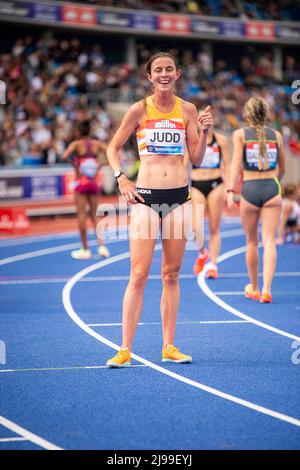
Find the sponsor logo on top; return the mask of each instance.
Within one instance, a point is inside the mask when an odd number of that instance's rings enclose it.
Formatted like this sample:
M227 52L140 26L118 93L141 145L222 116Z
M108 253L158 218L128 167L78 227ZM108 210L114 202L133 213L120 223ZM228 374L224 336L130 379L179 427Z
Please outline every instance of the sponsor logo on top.
M171 129L172 127L172 129L176 128L176 125L168 120L163 120L155 123L155 128L167 128Z

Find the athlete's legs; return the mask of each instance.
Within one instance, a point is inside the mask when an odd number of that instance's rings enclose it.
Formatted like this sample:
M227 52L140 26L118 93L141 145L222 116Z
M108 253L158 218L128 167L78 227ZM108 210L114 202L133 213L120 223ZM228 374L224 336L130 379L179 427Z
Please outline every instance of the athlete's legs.
M204 246L204 212L206 204L206 199L204 195L197 189L191 186L192 213L192 230L195 237L195 240L198 250L203 250Z
M97 215L96 217L99 198L98 194L89 194L88 196L88 200L90 208L90 213L89 213L93 226L99 245L103 245L104 243L102 238L100 238L98 233L97 232Z
M219 254L221 244L220 229L220 223L223 209L224 205L224 185L220 184L214 189L210 192L207 199L208 207L209 226L210 232L209 250L211 261L215 266L217 263L217 258Z
M275 273L277 257L276 244L275 240L280 218L282 202L281 196L277 195L265 203L261 211L262 229L262 238L264 250L263 261L263 292L270 292L273 278Z
M163 287L161 299L161 308L163 339L163 346L174 344L174 340L178 310L180 298L180 292L178 278L185 250L187 230L191 220L191 207L190 203L185 203L169 213L162 221L162 244L163 248L162 259L162 270L161 274Z
M254 290L258 290L258 265L259 261L258 252L258 224L260 209L256 206L250 203L241 196L240 208L240 212L243 225L246 235L246 262L249 278Z
M86 213L87 197L85 194L77 193L76 191L75 196L75 202L77 210L78 225L81 239L82 245L85 250L88 249L87 240L86 219Z
M141 314L144 290L149 273L151 265L153 253L159 229L159 216L153 209L141 204L137 204L132 207L130 230L130 249L131 265L130 278L125 293L123 301L122 326L122 348L131 348L136 328Z

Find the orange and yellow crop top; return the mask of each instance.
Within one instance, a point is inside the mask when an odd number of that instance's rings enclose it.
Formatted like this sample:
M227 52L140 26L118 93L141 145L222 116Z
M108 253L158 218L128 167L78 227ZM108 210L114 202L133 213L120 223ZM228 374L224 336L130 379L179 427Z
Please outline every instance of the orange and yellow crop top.
M137 141L140 156L154 155L156 154L167 155L184 156L186 145L186 129L185 122L183 118L182 107L182 100L178 97L176 97L175 105L170 113L161 113L155 106L151 96L146 98L146 118L137 130Z

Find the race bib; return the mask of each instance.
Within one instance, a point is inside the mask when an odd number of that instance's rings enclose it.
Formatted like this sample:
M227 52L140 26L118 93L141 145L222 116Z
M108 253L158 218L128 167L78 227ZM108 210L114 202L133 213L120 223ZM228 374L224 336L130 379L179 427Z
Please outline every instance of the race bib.
M96 159L94 158L87 158L80 161L79 168L79 172L83 175L88 177L89 178L93 178L96 176L98 169L98 163Z
M258 168L258 163L260 158L259 144L255 142L249 142L251 143L247 143L245 155L246 155L246 160L249 166L253 167ZM277 162L277 148L276 143L271 142L267 142L266 144L267 154L267 159L269 166L270 169L275 169Z
M219 168L220 166L220 153L218 145L207 146L206 151L203 160L199 166L201 168Z
M148 121L147 126L144 130L146 148L148 153L155 154L180 154L184 155L185 149L186 136L185 129L182 123L171 120L162 120L158 121Z

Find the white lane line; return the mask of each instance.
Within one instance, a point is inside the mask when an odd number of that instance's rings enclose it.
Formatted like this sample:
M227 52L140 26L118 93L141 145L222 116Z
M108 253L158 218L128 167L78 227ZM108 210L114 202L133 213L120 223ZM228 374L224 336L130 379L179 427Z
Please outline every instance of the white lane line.
M108 369L108 366L100 365L102 366L79 366L63 367L41 368L36 368L14 369L0 369L0 373L19 372L27 372L54 371L66 371L90 369ZM143 364L139 364L137 365L132 365L129 367L147 367Z
M26 439L43 448L49 450L63 450L63 449L57 446L29 431L15 423L9 420L2 416L0 416L0 425L1 425L12 431L17 434L18 434Z
M13 256L0 260L0 266L24 260L46 255L57 253L81 247L81 242L75 242L63 245L51 247L24 253L17 255ZM94 246L98 245L97 239L89 241L89 246ZM118 242L120 240L111 240L107 244Z
M220 321L222 320L215 321L209 320L211 321L201 321L182 322L178 321L177 324L186 325L207 324L225 324L230 323L228 324L243 323L251 323L244 320L232 320ZM99 326L103 327L118 326L122 326L122 323L88 323L87 325L92 327ZM161 322L140 322L139 321L138 326L159 325L161 326Z
M29 285L55 283L62 283L66 282L69 278L55 278L51 279L43 279L45 280L39 279L34 279L30 280L26 279L22 280L5 280L0 281L0 285Z
M28 441L28 439L21 437L13 437L11 438L0 438L0 443L7 442L13 442L24 441Z
M225 295L234 296L239 296L244 295L244 292L242 291L215 291L213 292L217 295L221 295L222 297L222 295L227 296Z
M230 313L240 318L248 321L260 327L273 332L282 336L297 340L300 340L300 337L297 336L280 329L274 327L266 323L257 320L251 316L247 315L226 303L215 294L207 285L205 276L208 268L206 266L203 271L198 275L198 285L205 295L215 303ZM218 257L218 264L232 257L240 254L246 252L246 245L238 248L231 250L225 253ZM261 306L262 309L266 306Z
M65 277L60 277L38 278L24 279L0 279L0 285L25 285L36 284L59 283L64 283L68 281L70 277ZM114 275L110 276L108 275L106 276L90 276L79 280L80 283L85 282L85 283L92 282L108 282L129 281L129 275ZM225 274L219 274L219 278L231 277L233 278L248 277L247 273L231 273ZM214 293L217 295L242 295L245 293L242 291L220 291ZM292 272L290 273L279 273L275 274L275 277L293 277L300 276L300 272ZM182 281L187 279L196 280L195 274L184 273L179 276ZM155 275L149 275L148 280L161 280L161 274ZM299 291L276 291L277 294L295 294L299 293Z
M30 236L24 235L20 237L15 237L11 239L7 238L0 241L0 248L26 245L32 243L40 242L53 241L53 239L59 239L78 238L78 230L73 231L60 233L55 233L51 235L32 235ZM121 233L123 234L128 232L127 224L118 226L118 230L112 229L107 230L108 238L111 233ZM94 229L88 229L87 233L93 236L94 234ZM207 229L205 229L208 237L209 235ZM244 233L242 230L240 234Z
M24 260L46 255L51 254L57 253L73 249L75 249L81 246L81 243L77 242L76 243L72 243L54 247L37 250L9 257L2 260L0 260L0 266Z
M243 277L248 278L248 274L245 272L241 273L219 273L219 278L238 278ZM300 276L300 272L296 272L298 271L294 272L276 272L274 277L295 277ZM263 277L263 273L259 273L259 277Z
M63 233L53 234L53 236L46 235L26 236L24 237L4 240L3 239L0 243L0 248L26 245L32 243L40 242L53 241L53 239L65 239L78 237L78 231L74 231L70 232L67 232Z
M11 285L34 284L61 283L67 282L71 277L54 277L52 278L48 278L26 279L6 279L0 280L0 285ZM100 282L123 281L129 281L129 275L125 275L123 276L98 276L83 278L78 282ZM195 275L191 274L181 274L179 279L192 279L196 280ZM150 275L148 280L161 280L161 275Z
M215 296L216 295L225 296L244 296L244 292L242 291L214 291ZM300 295L300 291L277 291L276 289L276 295L284 295L288 297L289 296Z
M26 245L31 243L51 241L55 239L59 239L78 238L78 230L74 231L59 233L55 233L51 235L37 235L18 237L17 238L1 240L0 243L0 248ZM107 230L108 236L112 232L123 233L127 233L127 226L121 225L117 228L120 230ZM95 234L93 229L88 229L87 233L93 236Z
M70 243L62 245L42 249L24 253L6 258L0 260L0 266L3 265L9 264L14 262L21 261L32 258L52 254L57 253L81 247L81 243L79 242ZM117 242L127 240L125 239L109 239L105 242L108 244L117 243ZM94 246L98 245L98 241L96 239L92 240L89 240L89 245ZM124 231L120 229L117 233L121 235Z
M300 420L295 418L248 401L195 381L187 378L162 367L142 357L132 353L132 358L167 376L206 392L266 415L293 425L300 427ZM71 291L75 284L83 277L93 271L130 257L129 251L90 266L76 273L65 285L62 294L62 298L64 307L67 313L70 317L81 329L101 343L105 344L115 350L119 351L119 346L93 330L93 329L83 322L74 309L71 302ZM156 250L160 249L162 245L158 245L155 249Z
M0 438L0 443L5 442L13 442L21 441L25 441L29 440L23 437L12 437L10 438Z

